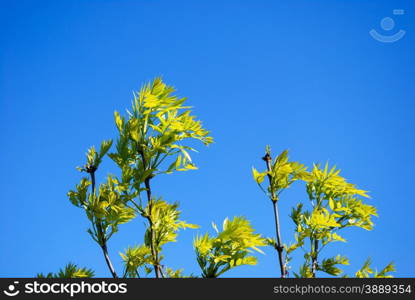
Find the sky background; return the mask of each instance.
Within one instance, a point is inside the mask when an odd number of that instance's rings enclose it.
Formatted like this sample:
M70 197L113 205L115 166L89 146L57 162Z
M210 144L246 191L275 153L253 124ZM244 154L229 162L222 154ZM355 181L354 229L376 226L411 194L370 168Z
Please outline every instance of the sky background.
M178 89L178 95L188 97L195 113L212 133L216 143L208 147L198 146L200 152L193 157L200 170L159 177L154 181L154 193L169 201L180 201L183 220L201 225L200 230L187 230L180 233L178 243L166 246L164 263L173 268L184 268L186 274L200 274L191 243L197 233L212 232L211 221L221 224L226 216L245 215L257 230L266 236L274 236L273 208L252 179L251 167L264 168L261 158L268 143L276 153L288 148L292 159L311 166L313 162L329 162L337 165L348 180L369 191L372 197L368 202L378 208L375 230L351 229L342 234L349 242L333 244L322 253L325 258L340 253L349 257L351 265L343 269L351 275L371 256L374 267L381 268L391 261L396 263L398 278L415 276L414 202L415 56L415 1L132 1L122 0L24 1L1 0L0 6L0 125L1 130L0 165L1 214L0 223L0 277L30 277L40 272L56 271L68 262L91 268L101 277L110 276L99 248L86 233L89 223L83 211L71 205L66 194L82 177L75 167L84 163L84 154L91 145L99 145L102 140L117 137L112 113L130 108L133 93L144 83L159 75ZM143 221L139 218L126 225L109 242L110 254L119 273L123 270L119 252L142 241ZM293 242L293 225L288 216L291 206L306 199L305 187L299 182L283 194L280 205L283 241ZM277 257L272 249L267 249L256 267L237 267L225 275L234 277L278 277ZM381 43L368 35L371 29L388 36L403 28L407 34L396 43ZM110 160L106 159L100 170L98 180L116 170ZM385 17L393 17L397 26L388 32L382 29L379 22ZM393 16L392 9L405 9L405 15ZM298 271L298 263L293 263L293 270Z

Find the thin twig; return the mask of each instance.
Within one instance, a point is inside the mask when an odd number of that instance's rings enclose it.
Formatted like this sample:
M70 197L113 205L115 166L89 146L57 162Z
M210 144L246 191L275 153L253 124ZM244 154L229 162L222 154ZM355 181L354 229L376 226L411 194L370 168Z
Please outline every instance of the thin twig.
M274 213L276 228L276 232L277 240L276 249L278 253L279 262L280 266L281 278L285 278L287 274L286 268L283 259L283 254L284 248L281 241L281 237L279 221L279 217L278 210L277 201L272 201L274 209Z
M153 228L153 222L151 218L152 208L152 194L150 182L152 176L148 176L144 181L147 196L148 206L149 207L148 212L147 220L149 221L150 239L151 239L150 244L150 249L153 260L153 265L156 278L164 277L163 276L158 261L158 255L157 250L154 244L155 238L155 236ZM139 150L139 153L142 159L143 165L144 170L147 170L147 162L144 154L143 151Z
M109 256L106 244L105 242L101 247L104 254L105 259L109 269L110 269L111 275L112 273L113 278L117 278L118 277L113 266Z
M268 177L270 186L271 198L273 206L275 222L276 232L276 247L275 247L278 253L279 262L281 275L281 278L286 278L287 274L286 266L285 265L283 259L283 254L284 248L281 241L281 237L279 219L279 215L277 201L278 203L278 197L273 189L272 184L272 175L270 174L272 169L271 165L272 163L272 159L270 153L267 151L266 155L262 158L266 163L267 168L268 172Z
M105 234L102 229L101 220L97 219L96 228L97 226L98 240L101 248L103 252L104 257L108 267L114 279L118 277L111 261L108 252L106 241ZM96 186L95 177L95 171L98 169L94 166L87 166L86 171L90 174L91 180L92 194L95 198L95 184Z
M314 239L314 248L312 258L312 275L314 279L316 276L317 269L318 265L318 253L319 241L316 239Z

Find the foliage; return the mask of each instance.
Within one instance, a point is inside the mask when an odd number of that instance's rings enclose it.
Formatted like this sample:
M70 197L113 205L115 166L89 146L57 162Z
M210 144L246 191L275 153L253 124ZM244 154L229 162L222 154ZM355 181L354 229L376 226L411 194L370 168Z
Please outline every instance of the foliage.
M103 141L101 144L100 150L98 153L96 150L94 146L93 146L89 149L88 150L86 154L87 159L87 163L82 167L77 167L78 171L90 173L95 171L101 163L103 158L107 153L111 147L113 142L112 143L112 139L107 141Z
M244 265L253 265L257 264L257 258L249 254L254 250L263 253L258 247L267 245L265 241L259 234L254 233L254 230L251 226L249 221L242 217L235 217L230 221L227 217L223 223L223 228L221 232L213 222L213 226L217 235L213 238L207 233L202 236L197 236L194 241L194 247L196 252L198 264L202 270L202 276L207 278L212 277L217 277L229 270L237 266Z
M89 278L94 277L94 271L90 269L85 268L81 268L74 264L70 263L69 263L62 269L61 269L56 273L51 273L51 272L46 274L40 273L35 276L38 278Z
M340 171L335 167L329 168L328 163L322 168L318 165L314 165L312 170L309 175L304 177L306 184L306 190L312 209L310 210L303 210L303 205L297 205L297 208L292 211L291 217L296 226L296 233L299 243L304 244L305 239L309 239L311 247L306 253L305 259L305 263L311 270L312 277L316 277L316 271L322 271L330 275L337 276L342 273L341 269L334 266L340 264L349 264L346 258L339 256L318 261L319 256L324 248L330 243L339 241L346 242L346 239L339 234L339 231L347 227L359 227L370 231L373 227L372 216L377 216L375 207L368 204L364 204L360 197L368 198L367 192L358 188L339 175ZM308 274L306 272L301 275Z
M73 205L83 210L91 225L87 232L100 247L112 276L118 276L109 256L108 244L112 236L118 232L120 226L140 216L146 222L141 244L127 247L121 255L124 267L123 277L136 278L154 273L155 277L181 278L186 277L182 269L175 270L163 264L163 249L166 244L176 242L180 229L197 229L198 226L181 220L177 202L170 203L155 195L152 186L153 180L159 175L198 169L189 153L196 152L195 141L207 146L213 142L209 132L192 113L190 106L185 105L186 99L177 96L173 87L164 83L161 78L156 78L135 93L131 108L124 117L116 111L114 117L117 133L115 148L111 150L113 144L112 140L104 140L98 150L93 146L88 149L84 165L76 168L86 175L67 195ZM216 235L199 235L193 240L196 256L203 277L218 277L236 266L258 264L253 252L262 252L258 247L269 245L277 251L280 267L281 277L287 277L292 254L300 248L304 253L304 261L298 272L294 272L295 277L316 277L319 271L331 276L345 276L340 266L349 264L348 258L341 255L323 258L323 249L335 242L347 242L340 232L345 228L352 227L373 230L373 217L377 216L376 208L367 203L368 193L347 181L336 167L314 165L310 172L304 164L289 160L287 149L272 159L270 146L263 157L267 168L263 171L252 168L253 177L260 188L272 202L276 237L264 238L253 229L249 221L243 217L225 218L221 232L213 222ZM283 243L280 228L279 210L278 205L282 192L298 181L304 183L308 201L293 205L290 216L295 225L294 243L288 245ZM37 274L41 277L56 277L69 278L94 276L93 271L69 264L57 273ZM354 276L362 278L372 277L390 277L395 268L392 262L379 272L372 270L369 259ZM108 174L102 183L96 183L96 174L107 155L118 168L117 175Z
M259 186L267 195L272 201L277 201L282 191L290 186L294 182L301 179L305 179L308 174L305 166L297 162L289 161L288 150L284 150L273 162L271 162L270 153L270 147L267 147L266 152L266 156L263 158L265 161L270 160L269 169L265 171L259 172L254 168L252 168L254 180L256 181ZM270 183L267 189L264 189L261 184L262 184L266 176L270 179Z
M97 195L89 193L86 190L90 183L86 178L82 178L80 185L77 185L77 191L69 191L69 197L72 203L84 209L88 218L91 222L92 228L88 229L88 232L91 236L99 245L103 245L114 233L118 231L118 225L129 222L131 220L135 217L135 211L131 208L127 206L128 197L120 194L119 189L116 184L116 180L110 176L107 177L107 182L100 185Z
M170 204L160 199L159 200L153 201L146 207L143 213L143 216L150 219L152 224L152 228L154 232L154 243L160 251L162 246L170 242L176 242L177 235L178 229L184 229L188 228L195 229L199 228L199 226L194 224L189 224L184 221L179 220L181 212L178 209L178 203ZM149 227L146 232L145 239L146 246L150 244L150 228Z
M87 231L102 248L108 265L114 277L117 275L109 259L107 244L112 235L118 231L119 225L130 221L140 215L147 221L143 246L128 248L122 256L125 265L124 276L134 277L138 275L138 269L144 266L146 273L150 270L149 266L153 264L156 277L179 276L179 272L160 266L163 257L160 253L164 244L176 241L178 230L186 228L197 228L197 226L179 220L180 212L176 203L170 204L163 200L154 198L150 183L157 175L197 169L189 153L196 150L190 146L193 140L200 141L206 146L214 141L207 131L191 112L190 107L183 105L187 99L176 97L174 88L165 84L159 77L152 82L144 85L138 93L134 93L131 112L127 110L127 117L122 116L117 112L113 113L118 134L115 151L108 154L121 171L120 176L108 175L106 183L101 184L96 188L95 175L104 157L113 144L111 140L103 142L98 152L93 146L87 151L87 164L77 169L89 174L91 178L82 178L76 189L69 192L68 197L72 204L83 209L91 223L91 228ZM142 193L146 194L146 201L143 201Z
M139 267L147 267L148 270L148 265L150 265L152 261L150 248L144 245L140 245L133 247L128 247L125 251L125 253L119 253L123 260L125 269L123 277L128 277L132 278L139 277Z
M128 120L117 112L114 113L115 121L119 134L116 146L116 151L108 156L121 168L123 176L123 183L127 184L133 181L133 187L139 192L140 186L146 179L162 173L171 173L175 171L183 171L197 169L188 151L197 151L187 144L187 140L198 140L207 145L213 141L207 130L202 127L202 122L197 120L191 115L190 106L184 106L185 98L179 98L173 94L175 92L174 88L163 83L160 78L156 78L151 84L144 85L138 94L134 93L134 100L132 106L132 112L128 111ZM172 160L164 169L162 163L168 158Z
M328 163L323 167L317 164L313 164L313 170L309 173L302 164L288 161L288 151L283 151L272 164L268 164L268 170L260 173L253 168L254 179L273 202L277 202L282 191L290 186L294 181L299 180L305 182L308 198L311 208L306 210L303 203L298 203L292 210L290 216L295 225L295 243L281 247L277 244L280 237L277 229L277 238L268 238L267 243L281 252L285 250L285 262L280 261L281 266L286 270L291 259L290 254L300 248L304 251L304 261L298 273L293 272L296 277L316 277L318 270L332 276L339 276L343 272L337 265L348 265L349 261L346 257L339 255L329 258L321 259L322 250L328 245L334 242L347 242L339 233L343 229L349 227L356 227L371 231L374 225L372 217L377 216L376 208L364 202L363 198L369 198L367 191L359 189L355 185L348 182L340 174L340 170L335 167L329 168ZM356 277L363 277L372 272L369 265L365 265L360 271L356 273ZM381 277L394 270L393 264L389 264L386 268L379 273ZM266 175L271 183L266 191L261 185ZM269 147L267 147L264 159L267 163L271 160ZM310 245L310 249L304 249L305 245Z
M389 273L396 271L395 267L393 263L390 263L384 268L379 272L375 271L371 268L371 260L369 257L365 262L361 269L358 270L355 275L356 278L369 278L373 273L372 277L377 278L390 278L394 277Z
M305 179L308 175L305 166L297 162L289 161L288 152L287 150L283 151L273 162L271 155L271 150L269 146L266 147L266 153L263 159L266 163L266 170L260 173L253 167L253 176L259 187L268 197L272 201L275 220L276 234L276 238L268 238L266 243L277 250L281 274L282 279L288 276L288 265L291 258L289 254L301 244L293 245L288 247L282 243L282 239L280 231L280 225L278 205L277 203L282 192L293 184L297 180ZM268 179L268 187L265 189L262 184L266 176ZM284 249L286 249L285 258L283 256Z

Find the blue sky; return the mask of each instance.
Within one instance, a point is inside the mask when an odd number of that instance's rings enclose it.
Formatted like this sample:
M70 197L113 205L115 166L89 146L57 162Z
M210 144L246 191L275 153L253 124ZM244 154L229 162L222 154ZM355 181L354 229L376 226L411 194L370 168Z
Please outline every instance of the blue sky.
M292 159L310 165L314 162L329 162L337 165L348 180L371 192L370 204L376 205L380 213L372 232L356 229L345 232L348 243L333 245L324 252L326 257L340 253L349 257L351 265L344 270L352 275L370 255L375 267L381 268L392 260L396 263L398 277L415 276L413 223L415 207L413 193L415 157L414 129L415 63L415 4L411 1L221 1L23 1L0 1L0 100L2 143L0 150L0 186L1 194L0 243L0 277L34 276L38 272L55 271L69 261L95 269L98 276L110 276L100 251L87 234L88 222L83 212L70 204L65 194L81 179L75 167L83 163L86 149L116 135L112 111L123 111L130 106L133 90L138 90L141 84L159 75L178 88L179 95L188 97L195 113L212 133L216 143L200 151L194 158L200 170L161 177L154 182L155 193L169 201L179 201L186 221L202 225L199 231L186 230L180 234L178 243L165 248L166 264L174 268L184 267L186 274L199 272L191 242L197 232L211 231L211 221L221 223L226 216L245 215L259 232L267 236L274 235L272 205L258 189L251 176L251 167L264 168L260 156L268 143L276 153L288 147ZM109 241L110 253L119 272L122 267L118 252L142 241L142 219L120 227L120 232ZM268 277L278 275L277 257L270 248L260 257L258 267L238 267L226 275L240 277ZM306 199L304 185L298 184L283 194L281 201L282 235L286 242L293 241L292 223L288 217L290 206ZM368 34L371 29L388 36L403 28L407 34L396 43L383 43L375 40ZM379 22L385 17L393 17L396 27L389 31L382 30ZM116 171L111 161L105 160L99 178ZM405 9L405 15L393 15L393 9Z

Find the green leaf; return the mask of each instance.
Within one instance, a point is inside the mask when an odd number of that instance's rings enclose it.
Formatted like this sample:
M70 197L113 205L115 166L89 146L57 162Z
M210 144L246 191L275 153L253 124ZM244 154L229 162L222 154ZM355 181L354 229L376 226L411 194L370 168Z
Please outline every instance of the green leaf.
M90 269L85 268L81 268L74 264L70 263L69 263L62 269L61 269L56 273L47 273L49 274L45 275L42 273L37 274L36 278L89 278L94 277L94 271Z
M265 178L266 173L259 173L253 166L252 170L253 176L255 181L259 184L261 184L264 180L264 176Z
M392 278L393 276L387 273L393 272L397 271L396 270L395 266L393 262L392 262L387 265L387 266L374 276L376 278Z
M194 241L194 247L196 251L197 260L202 271L203 277L218 277L232 268L241 265L254 265L257 261L255 257L250 254L252 250L263 253L258 247L265 246L268 242L258 234L255 233L249 221L242 217L235 217L230 221L227 217L223 223L222 231L219 231L216 225L213 225L217 236L211 237L207 234L201 236L197 236Z
M116 110L114 113L115 122L118 129L120 133L121 131L122 133L124 126L124 118L121 118L119 113Z
M280 194L283 190L289 188L291 184L298 180L303 180L309 176L305 166L297 162L289 161L288 155L288 151L284 150L271 164L270 169L263 172L259 172L254 168L252 168L253 176L255 180L260 186L261 190L262 188L260 184L264 181L265 176L268 176L270 179L270 183L268 189L269 193L268 194L272 201L277 201ZM263 159L267 161L268 166L268 161L272 161L271 156L270 149L267 145L266 151L266 155Z
M334 276L339 276L342 272L343 271L336 266L337 265L349 265L349 261L346 257L338 255L337 256L333 258L325 259L322 261L321 265L318 266L318 270L320 270Z
M101 144L99 156L101 158L103 158L107 152L108 152L112 145L112 140L106 140L108 141L103 141Z
M139 129L140 124L138 119L130 119L128 125L129 123L128 130L129 128L129 133L132 139L133 140L137 143L141 142L140 141L141 136L140 133L140 127Z
M151 253L150 248L144 245L137 245L139 246L129 247L125 250L125 253L120 253L124 263L125 273L128 277L133 278L137 277L138 269L139 268L151 263L152 259L151 258Z
M195 229L199 227L198 225L188 223L180 220L180 215L181 213L178 209L178 203L170 204L165 201L161 199L153 200L148 204L144 210L144 213L146 217L150 218L152 226L147 228L147 233L150 237L150 230L152 230L155 238L155 243L157 247L161 247L167 243L176 241L177 236L180 229Z
M334 233L331 235L331 239L335 241L347 242L346 241L343 237L342 237L336 233Z

